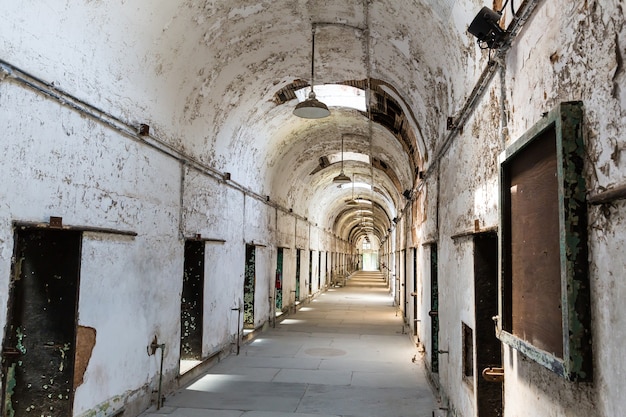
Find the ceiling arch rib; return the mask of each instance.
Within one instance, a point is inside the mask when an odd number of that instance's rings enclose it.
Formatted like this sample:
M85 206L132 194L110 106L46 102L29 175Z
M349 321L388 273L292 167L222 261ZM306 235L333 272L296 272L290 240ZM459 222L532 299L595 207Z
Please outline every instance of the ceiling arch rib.
M359 181L376 185L383 184L388 199L397 201L406 188L411 188L413 181L409 167L409 157L402 149L399 143L392 138L387 130L374 126L371 143L367 132L368 122L362 113L344 109L334 109L330 117L307 124L307 129L295 132L290 135L289 146L284 147L284 153L275 155L267 164L274 167L275 176L273 182L272 189L282 192L276 195L276 201L281 201L288 205L309 201L314 203L314 207L307 207L312 212L323 210L333 205L328 199L329 195L335 199L342 196L325 190L334 185L331 180L340 173L341 163L330 164L329 155L341 152L341 137L344 136L344 155L352 153L368 156L373 153L374 168L370 163L348 160L344 162L344 171L349 177L357 176ZM284 172L289 172L290 176L284 176Z
M346 240L351 242L355 241L355 233L359 232L359 225L366 221L371 224L371 232L380 237L389 229L392 221L387 211L382 205L375 201L370 204L362 204L353 208L344 208L337 216L333 227L337 235Z
M365 117L371 117L373 121L386 128L399 142L406 153L410 156L409 161L411 170L415 179L419 171L423 168L424 160L427 156L419 125L410 111L404 111L409 108L404 104L399 102L401 98L396 89L390 84L378 79L370 79L368 84L368 79L362 80L347 80L336 84L351 86L365 92L368 86L371 90L370 109L362 112ZM298 94L299 91L310 89L310 84L302 80L295 80L294 82L281 88L274 94L273 101L276 105L281 105L289 101L297 99L299 95L303 97L304 93ZM318 99L323 100L323 96L318 95ZM413 126L417 127L417 133Z
M387 206L400 207L403 202L401 196L412 191L422 162L418 148L417 137L401 107L389 94L379 88L372 96L374 100L368 111L359 110L358 114L366 119L363 128L367 133L372 134L369 123L382 127L386 133L377 137L384 136L388 138L386 142L396 143L397 152L404 155L406 165L386 159L384 150L389 146L380 146L381 152L374 152L373 140L368 134L354 133L342 133L341 137L351 137L339 163L332 162L334 154L321 155L317 159L318 164L308 174L312 177L326 169L334 176L336 171L345 166L352 168L353 172L351 176L355 178L355 171L360 170L364 177L370 176L368 182L375 186L370 194L379 194ZM274 102L278 105L295 99L302 90L302 83L297 82L280 89L274 96ZM365 230L361 227L353 228L346 231L340 228L333 228L343 238L355 242L359 230ZM329 202L325 199L311 198L311 201L325 201L324 207L343 207L347 200L336 197L334 202ZM371 224L371 234L375 229L377 235L383 236L389 225L378 221L378 225ZM367 79L360 82L349 82L343 83L364 92L367 86ZM353 160L349 157L351 153L368 156L369 161ZM401 181L394 167L406 169L405 180ZM377 177L385 177L384 181L374 179L373 171L377 171ZM328 219L326 224L337 223L336 219ZM302 179L312 187L312 180ZM380 80L376 80L377 87L383 84ZM348 167L342 171L351 171ZM394 213L398 210L394 208Z
M352 210L356 208L347 204L353 198L361 204L376 204L384 208L387 217L392 214L395 216L397 211L396 208L399 204L400 196L395 190L389 180L375 170L374 181L375 185L373 189L362 187L354 187L354 192L352 189L352 184L343 184L340 189L336 186L330 186L326 191L318 193L315 198L319 201L320 206L326 207L327 216L325 220L329 224L335 224L336 218L346 211ZM356 174L354 179L357 184L362 181L369 187L370 180L369 173Z

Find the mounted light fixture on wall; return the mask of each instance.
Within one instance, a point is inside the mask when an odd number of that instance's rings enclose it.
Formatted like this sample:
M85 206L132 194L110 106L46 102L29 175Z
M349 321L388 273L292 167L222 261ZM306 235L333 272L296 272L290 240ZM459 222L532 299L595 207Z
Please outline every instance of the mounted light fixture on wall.
M293 114L301 118L314 119L324 118L330 115L330 112L327 106L323 103L316 99L314 88L314 66L315 44L315 35L316 27L313 25L312 32L312 42L311 65L311 90L309 94L308 99L296 105Z
M351 181L350 177L346 176L344 172L343 165L344 142L344 135L341 135L341 170L339 175L333 178L333 183L342 184L346 184L351 182Z
M469 26L467 31L478 39L478 44L481 49L496 49L500 47L506 34L506 31L500 27L499 22L502 16L500 12L494 11L485 6L480 11Z

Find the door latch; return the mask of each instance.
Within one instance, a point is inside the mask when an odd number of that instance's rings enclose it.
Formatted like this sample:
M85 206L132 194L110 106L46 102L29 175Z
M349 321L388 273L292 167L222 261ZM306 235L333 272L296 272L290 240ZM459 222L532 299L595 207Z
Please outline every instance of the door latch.
M482 372L482 375L485 380L491 382L503 382L504 380L504 369L501 367L487 367L489 368L485 368Z

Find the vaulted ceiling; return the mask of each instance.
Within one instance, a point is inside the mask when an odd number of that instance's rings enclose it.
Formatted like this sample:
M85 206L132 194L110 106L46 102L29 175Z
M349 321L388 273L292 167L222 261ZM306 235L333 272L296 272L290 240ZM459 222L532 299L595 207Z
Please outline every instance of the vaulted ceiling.
M478 0L283 0L279 1L161 0L124 1L82 0L80 4L66 2L5 10L11 23L4 29L24 31L24 49L3 47L5 57L104 109L149 123L159 136L217 169L230 173L234 179L349 240L364 235L382 237L407 201L403 193L410 193L419 184L419 171L426 169L446 131L446 121L467 97L485 59L466 27L484 3ZM353 88L367 99L366 109L330 105L331 116L311 121L293 116L298 90L309 87L311 78L311 45L315 29L315 87L329 84ZM367 187L339 187L331 180L340 173L341 163L336 160L344 137L344 172ZM373 229L359 227L364 223L363 207L371 209ZM374 204L347 205L353 194ZM42 39L54 38L53 47L37 48ZM63 65L58 65L57 55L65 57Z

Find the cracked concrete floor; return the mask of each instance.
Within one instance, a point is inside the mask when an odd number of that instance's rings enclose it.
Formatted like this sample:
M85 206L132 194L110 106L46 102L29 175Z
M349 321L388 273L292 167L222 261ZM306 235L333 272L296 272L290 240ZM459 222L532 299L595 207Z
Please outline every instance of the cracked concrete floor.
M168 416L173 417L277 417L284 416L313 417L396 417L405 416L430 417L438 406L431 388L427 381L420 355L408 335L403 334L402 317L396 312L381 273L360 271L352 276L345 287L330 289L272 328L260 334L250 343L242 346L239 356L228 356L193 383L169 396L160 410L149 409L142 417Z

